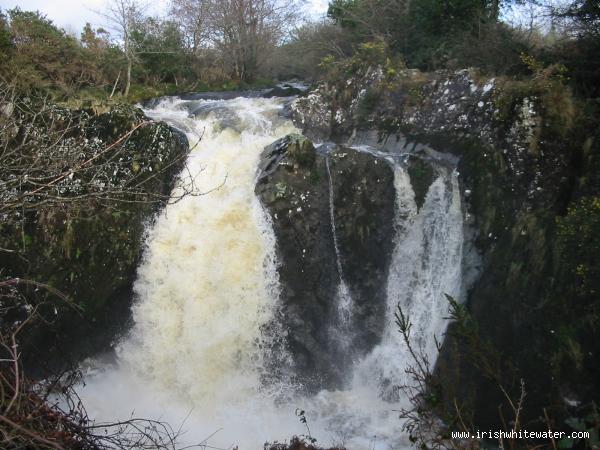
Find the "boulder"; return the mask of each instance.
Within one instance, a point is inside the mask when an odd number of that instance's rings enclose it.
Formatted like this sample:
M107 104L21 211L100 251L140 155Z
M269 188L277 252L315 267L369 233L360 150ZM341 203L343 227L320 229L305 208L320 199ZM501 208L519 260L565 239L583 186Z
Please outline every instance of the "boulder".
M309 390L342 387L352 358L369 350L379 341L385 305L385 282L391 256L395 194L392 169L386 162L370 154L343 147L335 147L325 152L316 151L311 142L301 135L290 135L268 146L262 154L256 193L271 217L276 238L281 288L281 328L287 331L287 346L294 362L293 370ZM348 288L353 304L350 322L344 329L339 322L338 293L342 276ZM355 355L348 354L340 345L340 338L350 338ZM332 206L338 247L336 252L332 222ZM338 257L342 269L341 278L338 269Z
M45 120L32 122L26 115L17 119L20 128L29 129L31 145L22 149L65 161L65 167L73 161L90 161L86 168L64 179L57 187L66 199L62 205L40 206L17 217L6 217L0 228L0 248L14 250L10 252L0 252L0 265L3 277L22 278L45 284L61 292L68 298L67 302L46 293L43 289L29 292L28 299L42 302L39 311L46 320L34 322L24 329L20 337L22 360L29 376L43 377L81 359L107 349L126 327L133 298L132 287L143 248L145 228L168 197L189 150L185 137L165 124L147 121L140 109L123 105L99 116L90 111L75 111L52 106L44 110ZM66 130L58 146L47 146L44 136L46 123L54 124L51 133L61 133L62 126ZM107 192L130 191L133 179L140 188L139 193L119 200ZM112 145L123 136L129 136L117 145Z

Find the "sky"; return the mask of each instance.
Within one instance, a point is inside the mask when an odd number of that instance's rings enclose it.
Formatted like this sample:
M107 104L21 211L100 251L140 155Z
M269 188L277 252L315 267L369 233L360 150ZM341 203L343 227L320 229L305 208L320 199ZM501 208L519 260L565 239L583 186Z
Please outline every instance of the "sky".
M87 21L94 26L106 26L105 21L93 11L102 11L107 1L105 0L0 0L0 10L11 9L17 6L23 10L38 10L43 13L56 24L64 29L68 32L78 35ZM311 16L318 17L327 11L328 0L305 0L307 11ZM152 2L155 15L156 14L164 13L165 7L168 3L168 0L155 0Z

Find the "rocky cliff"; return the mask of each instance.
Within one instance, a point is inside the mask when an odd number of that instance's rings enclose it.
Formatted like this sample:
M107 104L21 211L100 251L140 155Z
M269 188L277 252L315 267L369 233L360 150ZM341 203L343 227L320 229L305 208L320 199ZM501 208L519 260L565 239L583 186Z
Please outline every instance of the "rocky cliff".
M28 311L35 307L40 317L24 329L20 337L22 357L29 375L43 375L106 348L127 323L132 299L132 285L141 253L146 222L151 220L156 210L166 201L187 153L187 139L162 123L148 122L139 109L122 106L100 115L90 110L73 111L50 105L36 105L29 99L4 112L4 119L13 124L14 131L3 144L19 150L25 159L30 151L32 167L39 179L52 179L49 189L40 191L2 192L4 205L10 204L11 196L19 197L27 194L22 212L5 210L0 232L0 263L2 277L26 279L43 284L46 288L23 284L24 308ZM6 307L2 320L23 320L22 314ZM39 157L47 159L47 165L37 163ZM60 291L67 299L54 295L54 290ZM72 170L69 176L60 175L68 168Z
M599 230L598 134L560 79L540 73L528 80L486 79L471 71L425 74L407 69L399 73L368 67L343 80L324 83L292 104L292 115L303 132L314 139L356 143L370 134L380 147L406 146L407 141L427 143L439 151L458 155L461 186L476 233L476 244L483 258L483 268L465 300L472 321L470 341L459 325L451 327L438 360L436 372L443 384L443 398L450 411L455 398L470 411L469 419L480 428L499 426L499 404L509 418L512 410L502 388L513 400L519 398L522 382L527 393L522 420L530 426L548 427L542 413L545 407L557 427L565 428L565 418L585 415L599 399L598 385L594 381L600 374L598 363L598 283L590 275L599 273L591 233Z
M262 156L256 192L272 218L280 264L279 273L282 290L281 320L288 335L288 346L294 356L294 371L311 390L340 387L346 376L350 361L372 348L380 340L385 310L385 282L390 261L394 231L394 174L390 165L373 155L343 146L337 146L317 151L309 140L299 135L292 135L278 141L266 148ZM352 314L347 316L335 306L341 302L333 301L342 294L354 303ZM349 341L341 341L346 337L340 327L346 327L355 331ZM347 289L346 293L337 291L341 281ZM322 374L322 379L315 379L315 373Z

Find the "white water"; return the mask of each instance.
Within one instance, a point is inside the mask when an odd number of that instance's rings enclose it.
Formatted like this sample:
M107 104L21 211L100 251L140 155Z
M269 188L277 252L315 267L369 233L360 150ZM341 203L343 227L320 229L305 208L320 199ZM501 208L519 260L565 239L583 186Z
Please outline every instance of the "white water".
M348 287L344 278L336 229L334 202L334 192L329 157L325 158L328 179L329 197L329 211L336 261L336 265L339 278L339 283L335 300L336 304L337 320L332 323L331 337L338 343L339 350L346 355L352 355L352 326L353 300Z
M462 266L463 230L460 193L456 171L439 175L429 189L422 208L418 210L409 176L400 165L395 172L396 201L397 205L396 218L397 233L391 268L388 277L388 288L387 321L382 342L360 363L355 372L355 383L360 384L376 378L382 382L382 389L384 398L396 398L395 386L414 384L404 370L412 361L407 348L394 324L394 314L399 304L412 323L411 334L412 345L433 365L437 356L436 340L441 343L447 326L448 306L444 293L459 300L462 283ZM400 397L399 401L406 407L406 400Z
M164 420L186 431L181 446L198 443L214 433L207 444L221 448L259 449L265 441L283 440L308 432L295 415L296 407L305 410L311 432L321 445L345 445L350 449L380 449L407 448L396 411L404 399L382 400L385 381L392 385L402 384L407 356L393 322L393 312L399 301L413 319L416 335L427 354L436 359L432 335L444 331L447 306L442 294L459 295L461 283L462 218L456 174L443 173L431 187L422 210L417 211L409 179L403 168L396 166L397 212L397 233L388 289L388 316L382 342L367 357L348 370L354 377L346 391L323 391L311 397L288 393L292 398L283 403L275 401L286 388L282 383L265 383L264 361L276 336L265 336L260 327L270 322L276 312L278 297L274 237L269 220L253 193L258 158L264 146L295 129L290 122L278 116L281 99L237 99L226 101L199 101L194 103L214 110L197 118L189 118L183 100L166 100L147 114L170 122L186 131L192 144L203 136L188 158L188 170L196 179L199 189L210 194L186 198L166 208L149 232L148 245L135 288L138 298L133 309L134 326L129 336L118 345L116 362L91 361L85 385L79 391L91 417L101 421L141 417ZM217 116L224 108L227 112L228 127Z

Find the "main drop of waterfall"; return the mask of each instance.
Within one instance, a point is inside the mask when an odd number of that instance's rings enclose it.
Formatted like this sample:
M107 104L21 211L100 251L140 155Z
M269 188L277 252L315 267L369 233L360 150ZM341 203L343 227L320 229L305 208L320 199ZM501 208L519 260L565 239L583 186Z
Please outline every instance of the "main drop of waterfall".
M413 188L402 158L381 158L381 164L391 164L394 171L395 204L394 233L388 240L393 248L387 282L387 303L380 341L360 357L348 360L347 381L337 387L308 392L294 374L282 370L272 377L273 361L293 363L296 356L285 344L286 329L277 325L281 304L278 247L271 218L254 193L260 155L268 144L297 130L284 113L286 99L238 98L227 100L190 100L166 97L145 113L154 119L165 121L186 134L192 148L173 198L193 179L194 193L168 205L148 227L144 257L137 274L132 327L115 347L115 354L86 362L85 386L78 388L90 416L99 422L140 417L164 421L182 430L181 446L203 443L218 448L260 449L265 442L284 441L295 435L307 435L309 429L295 416L298 408L304 411L312 435L323 446L344 446L350 449L394 449L410 447L397 412L408 401L396 387L408 383L405 370L411 359L393 323L398 304L413 318L413 335L432 363L436 357L435 339L443 339L448 309L444 294L459 297L462 287L461 273L463 225L457 174L448 164L439 164L421 207L417 206ZM327 160L331 216L340 287L331 302L337 302L337 321L331 324L339 335L353 331L343 323L354 307L341 265L334 216L332 173Z

